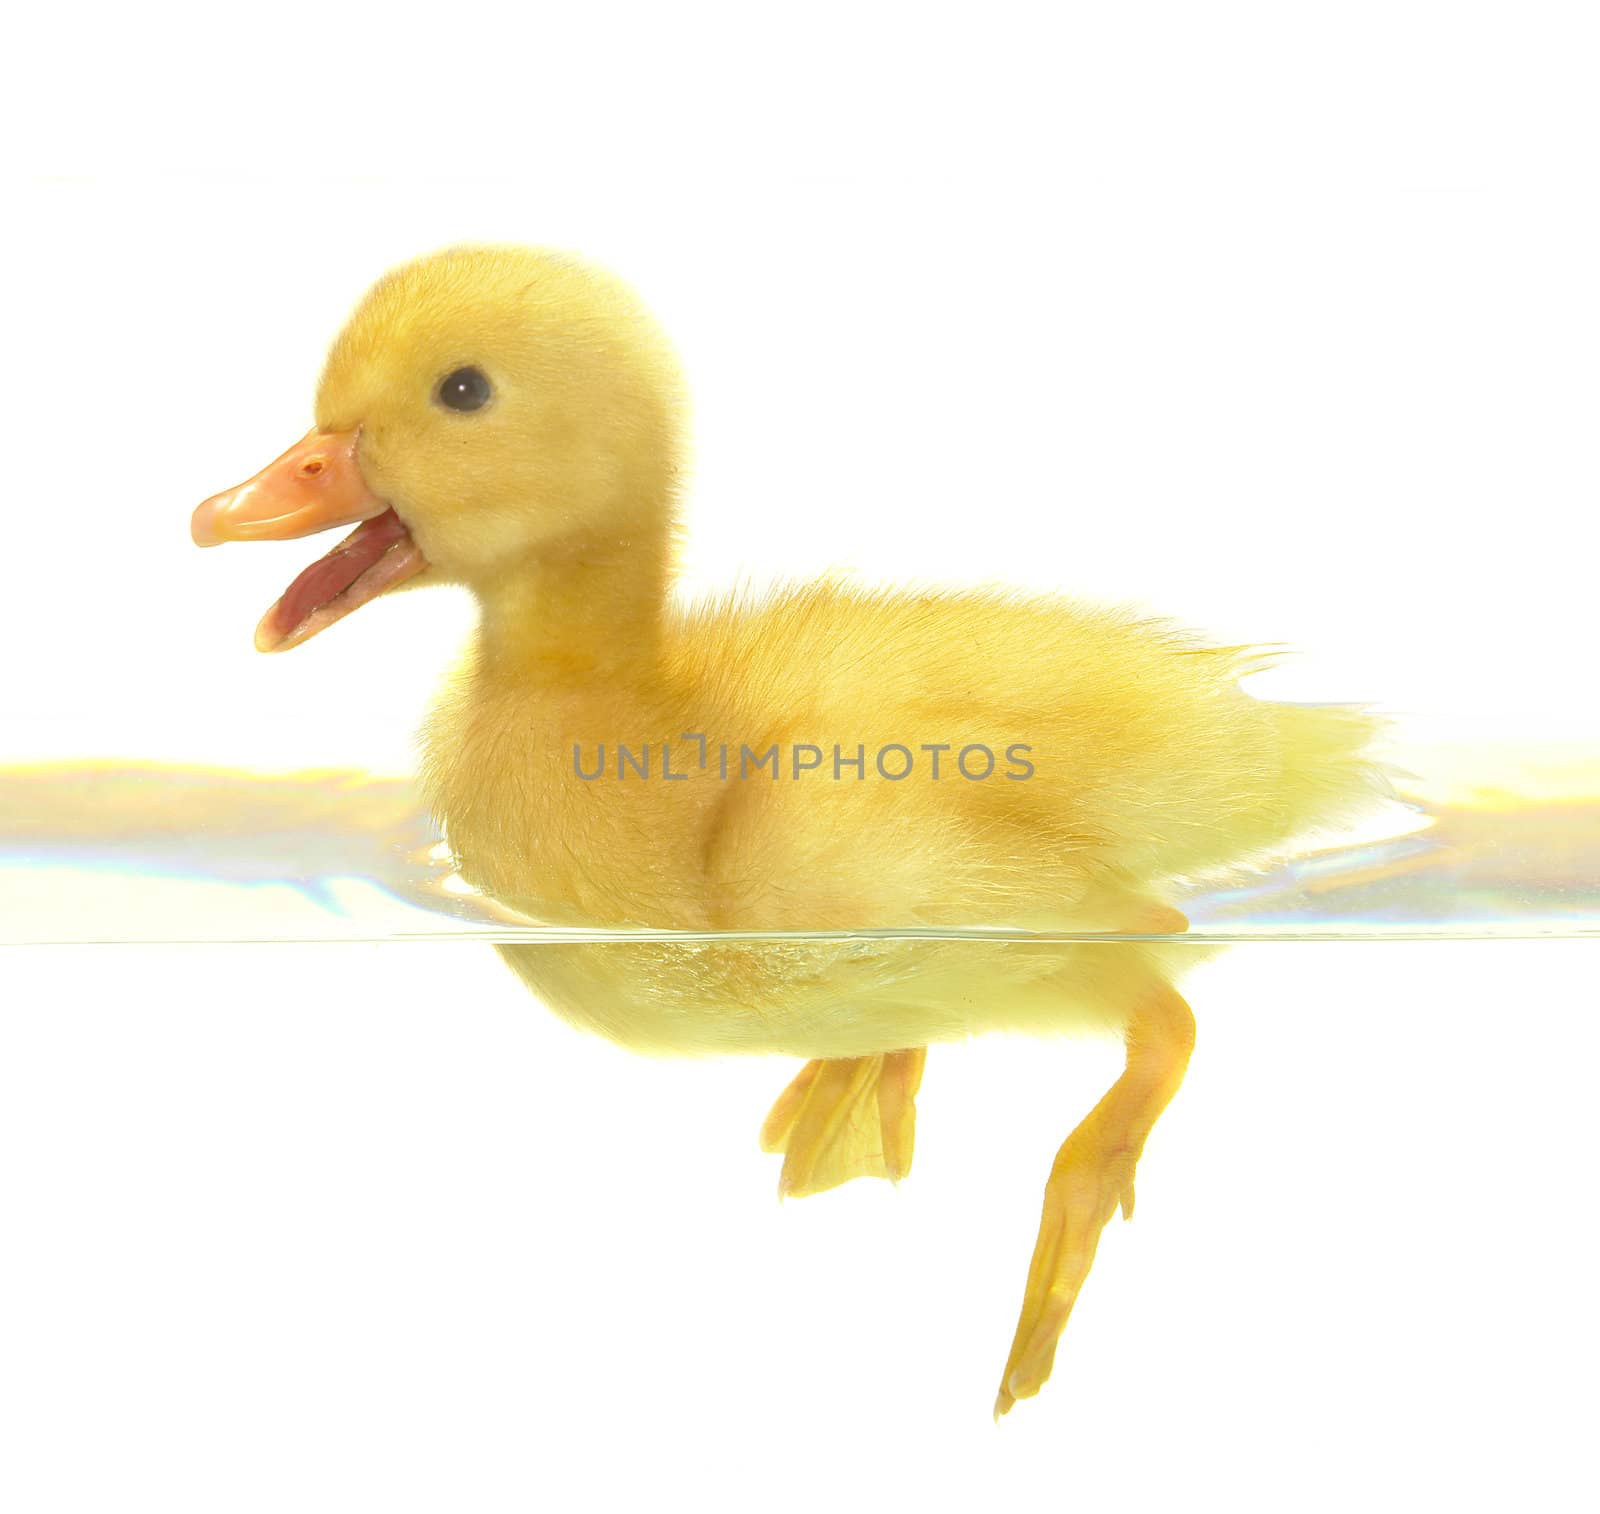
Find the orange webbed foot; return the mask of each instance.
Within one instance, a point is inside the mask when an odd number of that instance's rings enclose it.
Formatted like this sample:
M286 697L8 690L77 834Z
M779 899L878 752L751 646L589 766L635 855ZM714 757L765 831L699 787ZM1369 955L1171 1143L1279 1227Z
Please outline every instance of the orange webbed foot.
M909 1173L914 1143L915 1097L920 1084L926 1054L925 1047L866 1057L813 1060L806 1065L777 1100L761 1129L762 1150L785 1155L779 1186L780 1197L803 1196L821 1192L860 1176L884 1177L897 1182Z
M1182 1082L1193 1043L1193 1019L1186 1002L1165 984L1149 991L1126 1026L1127 1061L1124 1073L1060 1149L1047 1184L1039 1231L1028 1275L1023 1305L994 1408L996 1420L1020 1400L1037 1394L1051 1374L1058 1342L1093 1263L1100 1235L1120 1206L1126 1219L1133 1213L1135 1168L1151 1128Z

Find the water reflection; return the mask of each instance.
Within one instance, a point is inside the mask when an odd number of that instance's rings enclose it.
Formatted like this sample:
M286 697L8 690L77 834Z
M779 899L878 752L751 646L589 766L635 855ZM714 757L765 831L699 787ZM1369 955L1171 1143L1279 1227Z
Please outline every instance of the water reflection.
M565 941L611 935L543 926L502 908L463 885L411 782L340 769L280 773L148 763L86 761L0 767L0 942L303 940L376 940L440 936ZM1175 899L1191 920L1191 939L1238 940L1418 936L1580 935L1600 932L1600 793L1600 767L1587 752L1480 750L1431 755L1428 784L1419 782L1373 831L1222 887L1199 883Z

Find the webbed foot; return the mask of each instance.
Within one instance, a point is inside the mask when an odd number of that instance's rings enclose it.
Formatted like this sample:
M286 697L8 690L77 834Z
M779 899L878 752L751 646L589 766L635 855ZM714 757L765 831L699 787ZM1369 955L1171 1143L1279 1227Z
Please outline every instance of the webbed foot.
M859 1176L885 1177L896 1182L910 1171L914 1141L916 1093L920 1084L927 1049L919 1048L866 1057L813 1060L804 1067L777 1100L761 1129L762 1150L785 1155L779 1186L780 1197L818 1194Z
M1047 1184L1039 1232L1029 1271L1021 1313L995 1405L997 1419L1022 1399L1036 1395L1051 1374L1057 1345L1093 1261L1101 1232L1120 1206L1126 1218L1133 1213L1135 1168L1150 1130L1182 1082L1193 1043L1194 1019L1184 999L1164 984L1146 994L1126 1029L1127 1057L1125 1072L1061 1147Z

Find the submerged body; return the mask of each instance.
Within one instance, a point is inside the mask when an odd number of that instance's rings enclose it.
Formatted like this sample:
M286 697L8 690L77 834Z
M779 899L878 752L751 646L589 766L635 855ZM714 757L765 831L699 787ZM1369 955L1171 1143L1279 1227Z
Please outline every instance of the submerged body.
M988 928L1157 937L1132 943L887 940L506 946L502 954L544 1001L574 1022L644 1053L769 1052L811 1059L771 1112L762 1141L786 1156L779 1189L801 1195L862 1175L905 1175L925 1047L983 1031L1120 1030L1128 1069L1058 1154L997 1412L1040 1388L1106 1220L1131 1209L1133 1170L1149 1129L1182 1080L1194 1028L1173 980L1205 950L1172 942L1186 924L1166 900L1174 884L1261 860L1362 808L1385 786L1366 752L1375 722L1360 710L1257 702L1236 681L1262 659L1247 648L1213 648L1167 623L1054 598L987 591L904 592L815 584L680 609L669 594L681 425L676 374L656 329L623 286L564 258L518 249L463 249L412 263L375 286L336 344L318 394L318 430L249 484L202 504L193 524L197 542L298 535L344 523L356 532L293 583L257 629L263 651L293 647L376 595L405 583L460 582L478 598L481 627L425 732L424 786L466 880L506 905L549 923L735 932Z
M1238 865L1344 816L1367 795L1370 719L1356 711L1271 704L1247 697L1235 681L1253 654L1210 647L1161 622L1045 598L989 592L915 594L807 585L749 604L726 602L665 615L653 652L621 682L499 668L489 646L475 645L425 733L425 790L467 882L530 917L552 923L722 931L1000 927L1045 932L1169 933L1183 921L1160 904L1171 883ZM858 1056L994 1030L1033 1032L1118 1024L1103 983L1119 956L1092 946L1034 943L1003 952L952 942L749 945L501 947L517 974L571 1021L649 1053L776 1052L807 1057ZM1139 957L1170 972L1206 953L1150 943ZM982 648L983 683L972 679L973 648Z

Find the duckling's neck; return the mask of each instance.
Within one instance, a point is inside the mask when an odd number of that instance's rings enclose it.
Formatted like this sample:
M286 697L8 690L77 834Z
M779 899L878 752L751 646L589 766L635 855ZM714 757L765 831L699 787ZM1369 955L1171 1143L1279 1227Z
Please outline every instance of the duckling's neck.
M480 653L486 666L553 681L647 675L657 660L669 582L668 544L663 531L661 538L587 534L544 545L477 588L481 608Z

